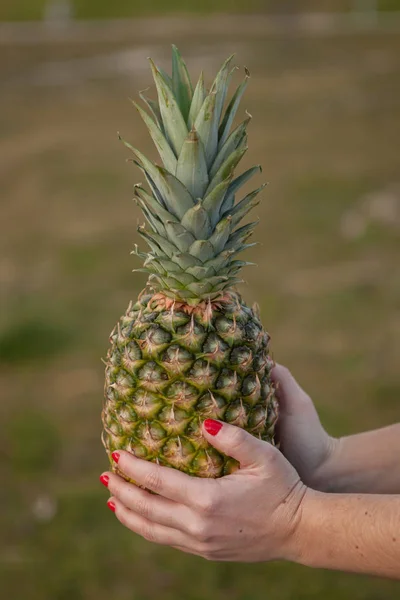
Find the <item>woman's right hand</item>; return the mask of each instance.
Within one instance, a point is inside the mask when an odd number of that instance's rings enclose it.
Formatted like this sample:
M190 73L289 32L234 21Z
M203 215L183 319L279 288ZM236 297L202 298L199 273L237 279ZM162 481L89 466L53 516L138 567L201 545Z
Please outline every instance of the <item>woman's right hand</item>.
M289 462L294 466L303 482L311 488L322 491L328 491L332 489L333 482L329 481L328 466L333 459L338 445L338 440L328 435L322 426L312 400L300 386L286 367L276 364L272 371L272 377L277 389L276 395L279 401L280 409L277 430L277 438L280 445L280 449Z

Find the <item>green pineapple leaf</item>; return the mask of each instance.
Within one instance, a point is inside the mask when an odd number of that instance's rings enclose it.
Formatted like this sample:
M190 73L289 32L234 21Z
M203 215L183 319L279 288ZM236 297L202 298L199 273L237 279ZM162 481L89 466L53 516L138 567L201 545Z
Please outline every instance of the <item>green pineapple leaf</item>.
M166 235L165 227L149 210L139 197L134 197L135 201L140 207L147 221L151 227L153 231L157 233L162 236Z
M232 217L229 215L223 219L219 221L212 235L209 239L210 242L213 246L216 254L220 253L224 249L227 242L230 236L232 229Z
M232 173L231 175L214 187L212 191L206 195L203 201L203 205L205 209L209 213L211 222L213 228L215 227L218 221L221 207L224 201L225 194L226 194L232 179Z
M172 255L172 260L178 264L182 269L183 270L188 270L190 267L203 265L202 264L202 262L197 258L196 258L188 253L180 253Z
M161 131L165 134L164 126L162 120L161 114L159 106L157 102L149 98L144 95L144 91L148 90L144 90L139 92L139 96L149 109L154 119Z
M198 280L203 280L214 275L215 275L214 269L207 267L203 265L201 266L188 267L187 272L193 275Z
M214 256L214 249L212 245L209 240L197 240L192 243L189 249L190 253L194 256L200 259L203 263L210 259Z
M205 99L206 93L204 83L204 75L202 71L194 92L190 108L188 119L188 127L192 128L199 113Z
M211 92L215 92L216 96L215 120L218 128L220 120L228 89L228 83L230 76L235 69L230 69L230 65L235 55L231 55L223 64L220 70L217 74L213 83L211 87Z
M184 143L177 162L176 173L176 177L183 183L190 193L193 198L202 198L205 191L209 183L209 179L203 143L193 127Z
M245 70L245 77L244 81L240 84L232 98L227 108L222 122L219 129L219 147L222 148L229 134L230 129L234 119L242 97L244 92L246 88L250 77L250 73L246 67Z
M176 217L170 212L162 207L156 199L138 184L134 186L135 194L148 209L152 215L162 219L164 222L168 220L177 221Z
M171 256L179 250L176 245L155 233L156 232L148 232L143 226L139 226L138 231L143 238L149 243L153 244L152 249L155 243L159 248L163 250L163 255Z
M175 173L177 162L175 155L163 133L150 116L133 100L131 100L146 125L166 169L173 173Z
M166 221L165 226L168 238L181 252L187 252L191 246L195 241L194 236L180 223L170 221Z
M187 121L193 95L193 89L189 74L185 63L179 51L174 44L172 47L172 88L182 114L185 121Z
M235 231L229 236L225 246L225 249L235 248L243 243L253 234L254 228L258 223L258 220L245 225Z
M257 198L258 194L265 188L265 184L264 184L244 197L229 213L232 218L232 226L234 227L243 219L246 214L260 202L260 198ZM228 216L225 213L224 216Z
M244 155L247 150L247 148L235 150L223 163L215 175L212 179L206 191L206 195L210 194L215 188L220 183L228 178L232 175L233 171Z
M206 239L211 235L212 229L208 212L203 208L201 199L197 204L186 212L181 222L184 227L193 234L195 238L199 240Z
M200 138L204 146L207 166L209 169L217 152L218 142L218 123L216 123L215 115L216 107L216 93L213 92L207 95L197 116L194 126L197 131Z
M250 115L248 118L238 125L238 126L229 136L224 144L219 151L213 163L212 167L210 171L210 178L214 177L218 170L228 157L238 148L246 133L247 126L251 119Z
M154 80L156 85L158 96L161 115L167 137L171 144L176 156L180 153L182 146L188 134L188 128L177 101L172 90L165 77L151 59L150 62Z
M237 192L253 175L262 170L259 164L256 166L252 167L233 180L228 189L222 205L220 211L221 215L228 211L232 209L235 201L235 195Z
M135 154L139 161L135 163L146 175L155 196L165 208L181 219L188 209L192 207L194 203L192 197L186 188L177 178L164 168L154 164L139 151L130 144L122 140L125 145Z

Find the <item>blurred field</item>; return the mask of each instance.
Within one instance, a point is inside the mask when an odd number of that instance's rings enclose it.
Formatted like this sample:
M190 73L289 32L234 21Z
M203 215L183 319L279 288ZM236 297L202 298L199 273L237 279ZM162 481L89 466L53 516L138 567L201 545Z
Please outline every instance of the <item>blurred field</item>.
M158 15L180 12L186 14L190 13L207 14L211 12L216 13L283 13L289 11L295 13L301 13L310 11L333 12L349 11L353 9L362 10L368 10L375 6L378 11L400 10L400 0L302 0L301 4L294 0L204 0L190 3L185 0L149 0L145 2L138 0L119 0L115 2L110 2L106 0L17 0L2 0L0 7L0 20L13 20L20 21L41 19L49 10L49 6L62 5L64 11L66 5L76 18L85 19L123 18L147 15Z
M140 174L125 162L126 152L117 139L117 131L155 157L143 126L127 98L151 83L145 59L149 54L167 68L170 42L178 43L194 74L204 67L209 78L228 53L236 50L238 63L249 66L253 75L244 105L254 117L246 165L262 163L264 179L270 182L258 211L261 222L255 236L263 243L246 256L259 264L245 273L247 283L242 290L248 302L259 301L264 322L272 336L275 359L288 365L314 399L325 426L336 436L376 427L399 420L400 300L399 242L400 226L399 130L400 126L400 37L357 34L345 37L255 36L245 32L238 40L227 32L222 37L187 34L171 40L167 30L154 43L138 44L134 35L120 44L87 44L0 48L0 183L2 194L0 361L0 383L3 396L0 417L4 430L0 443L3 458L0 566L2 595L13 600L150 600L154 599L307 600L312 598L360 600L393 600L400 593L396 583L281 564L259 565L214 564L146 543L122 528L105 506L106 496L97 479L107 465L100 441L103 368L100 359L106 352L108 335L119 315L144 286L144 278L130 271L139 265L129 253L137 239L136 226L140 216L131 199L133 182L140 181Z

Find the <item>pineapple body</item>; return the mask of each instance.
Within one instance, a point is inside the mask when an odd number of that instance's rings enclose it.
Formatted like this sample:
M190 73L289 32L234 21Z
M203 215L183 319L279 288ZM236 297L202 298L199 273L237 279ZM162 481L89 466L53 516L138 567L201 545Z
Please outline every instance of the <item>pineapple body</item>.
M207 443L201 433L201 422L207 418L220 419L243 428L264 440L273 442L274 425L277 418L277 404L270 378L271 360L268 354L269 335L264 331L256 313L245 305L237 294L230 293L220 302L201 305L194 309L150 295L143 295L135 304L130 306L112 333L106 372L106 401L103 413L104 432L103 441L111 460L113 450L124 449L139 457L179 469L189 474L204 477L218 477L238 468L234 460L219 453Z
M172 78L151 62L158 100L154 101L140 94L149 111L135 104L158 150L163 165L155 164L129 143L123 142L135 155L134 162L143 173L148 186L135 185L134 194L147 222L137 229L150 248L148 252L133 250L143 263L143 267L137 270L148 274L146 290L121 319L112 333L106 364L103 443L110 457L114 450L125 449L139 457L182 470L189 474L206 477L218 477L231 472L238 466L233 460L217 452L202 436L201 425L205 417L220 419L243 428L259 438L273 443L278 409L270 376L272 361L268 354L269 335L264 331L257 311L246 307L235 289L242 268L251 264L237 258L238 254L254 244L247 243L257 222L241 225L241 221L258 203L263 185L238 200L240 189L261 169L258 164L235 176L235 170L247 150L247 127L251 119L250 114L234 128L233 123L250 75L246 68L245 78L227 102L227 91L234 70L231 57L225 61L208 91L202 73L193 87L185 64L177 49L173 47Z

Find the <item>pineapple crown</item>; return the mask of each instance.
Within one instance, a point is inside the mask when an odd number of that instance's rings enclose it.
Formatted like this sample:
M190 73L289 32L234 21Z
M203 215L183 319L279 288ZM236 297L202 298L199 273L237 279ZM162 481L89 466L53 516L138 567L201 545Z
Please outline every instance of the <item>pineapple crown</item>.
M247 126L251 119L250 115L231 132L232 125L249 78L249 72L245 68L245 78L236 90L224 112L224 106L232 73L232 55L224 62L208 92L205 88L203 72L193 90L187 67L177 48L172 46L172 78L150 60L151 68L157 91L158 101L150 100L141 91L140 95L151 114L132 101L146 125L164 166L155 164L127 142L122 140L135 156L134 162L143 172L152 193L147 192L140 184L135 185L135 197L151 229L139 225L138 231L150 247L150 253L141 253L136 246L134 253L144 260L143 268L135 270L149 273L148 285L153 290L175 300L194 306L206 300L216 301L224 296L229 288L242 281L238 276L240 268L251 263L235 259L238 253L254 244L245 243L257 222L238 227L241 220L260 200L256 197L264 185L247 195L241 200L235 203L236 193L253 175L262 170L258 164L234 178L235 169L247 150Z

